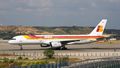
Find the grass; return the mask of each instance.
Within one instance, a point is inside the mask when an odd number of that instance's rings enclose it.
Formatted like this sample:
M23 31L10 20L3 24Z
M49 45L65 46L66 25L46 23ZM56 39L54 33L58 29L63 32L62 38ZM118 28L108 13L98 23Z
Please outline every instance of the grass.
M120 44L120 40L112 40L114 41L108 40L110 41L106 41L96 42L96 44Z
M0 68L9 68L11 66L26 66L38 64L46 64L53 63L57 63L65 61L70 62L75 62L79 60L75 58L62 57L58 58L53 58L49 59L45 58L41 59L31 59L33 60L26 58L28 59L26 59L22 57L23 58L19 57L17 58L19 59L10 59L6 58L0 59L3 61L0 61Z

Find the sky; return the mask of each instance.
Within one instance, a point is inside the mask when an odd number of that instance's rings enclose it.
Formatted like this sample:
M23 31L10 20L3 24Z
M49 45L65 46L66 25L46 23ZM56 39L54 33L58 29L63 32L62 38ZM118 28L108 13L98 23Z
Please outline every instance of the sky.
M108 19L107 26L106 28L109 29L120 29L120 0L0 0L0 24L3 25L19 25L30 26L28 25L37 26L49 26L47 27L54 26L96 26L103 18Z

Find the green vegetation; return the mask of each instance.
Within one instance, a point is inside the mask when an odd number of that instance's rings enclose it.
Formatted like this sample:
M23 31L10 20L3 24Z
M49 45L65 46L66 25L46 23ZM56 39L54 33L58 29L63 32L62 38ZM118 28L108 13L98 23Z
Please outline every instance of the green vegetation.
M50 58L50 59L47 58L47 59L46 58L43 58L43 59L27 59L22 57L20 58L19 56L17 59L8 59L8 58L4 58L0 60L0 68L8 68L12 66L30 66L30 65L36 65L36 64L62 63L62 62L69 62L69 61L72 61L73 62L73 61L76 61L76 59L75 60L72 59L72 60L70 58L66 56L66 57L59 57L59 58ZM79 60L77 59L77 60ZM22 58L22 59L21 58Z
M0 68L8 68L15 63L15 60L13 59L4 58L0 60Z
M39 64L45 64L58 63L64 63L62 62L66 63L70 61L70 62L74 62L79 60L77 59L70 58L67 56L62 57L64 56L58 56L54 57L54 51L52 49L48 49L43 52L46 57L42 59L30 59L26 57L22 56L19 56L15 59L11 59L4 57L6 58L0 58L0 68L8 68L12 66L27 66Z
M14 36L17 35L15 32L9 31L1 31L0 34L0 38L5 39L10 39Z
M53 58L54 52L55 51L51 49L47 49L44 51L44 55L49 59Z
M20 56L16 59L20 60L24 59Z
M29 59L29 58L23 56L19 56L16 59L10 59L5 57L5 58L0 58L0 68L8 68L12 66L30 66L30 65L36 65L36 64L51 64L51 63L63 63L63 62L69 62L69 61L72 61L73 62L73 61L76 61L76 59L74 60L73 59L71 60L68 56L65 56L63 57L63 56L56 56L56 57L54 57L54 51L52 49L47 49L47 50L45 50L43 53L44 53L44 54L46 57L42 59ZM77 60L78 60L78 59Z

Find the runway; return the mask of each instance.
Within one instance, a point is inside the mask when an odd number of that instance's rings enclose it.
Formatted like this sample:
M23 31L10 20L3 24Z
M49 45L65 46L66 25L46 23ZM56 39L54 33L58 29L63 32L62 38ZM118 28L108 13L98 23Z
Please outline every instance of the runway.
M65 46L69 49L67 50L54 50L55 52L55 56L59 57L62 56L70 56L68 57L73 58L88 59L103 58L107 57L120 56L120 45L119 43L115 44L117 43L90 43L92 44L77 45L67 45ZM28 58L34 59L41 58L45 58L44 54L43 53L44 50L48 48L42 47L39 46L41 45L23 45L23 50L20 50L20 47L18 45L14 45L8 44L6 40L0 40L0 54L9 54L14 56L9 57L11 56L5 56L5 57L12 58L17 58L17 56L30 57ZM3 57L4 59L4 56L2 56Z
M116 51L114 50L120 51L120 44L119 43L115 44L117 43L111 43L107 42L109 43L94 43L88 44L74 45L67 45L65 46L69 49L67 50L54 50L57 51L62 51L60 52L69 51L78 51L82 52L80 51L85 52L89 52L89 51L93 52L96 51L94 52L98 51L96 52L105 51ZM7 40L0 40L0 51L19 51L20 49L21 48L17 45L12 45L8 43L7 44ZM42 47L39 45L23 45L23 49L25 49L21 51L42 51L50 47L45 48L47 47Z

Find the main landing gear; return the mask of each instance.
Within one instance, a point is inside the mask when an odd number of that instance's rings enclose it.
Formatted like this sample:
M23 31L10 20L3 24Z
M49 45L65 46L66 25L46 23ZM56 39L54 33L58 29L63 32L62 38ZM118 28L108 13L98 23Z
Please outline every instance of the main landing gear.
M60 50L66 50L68 49L64 46L60 47Z
M55 47L57 48L52 47L52 49L57 50L66 50L68 49L64 46L65 47L61 46L63 47Z

